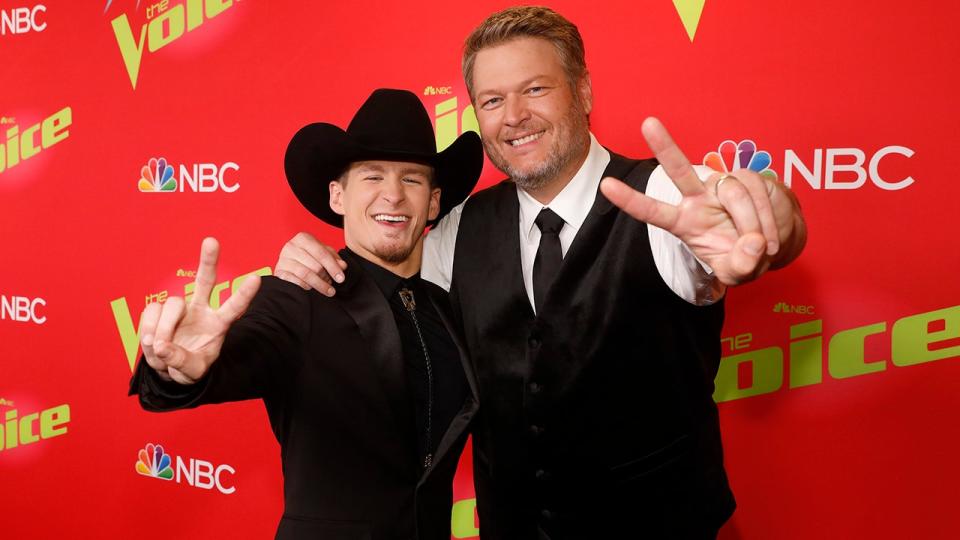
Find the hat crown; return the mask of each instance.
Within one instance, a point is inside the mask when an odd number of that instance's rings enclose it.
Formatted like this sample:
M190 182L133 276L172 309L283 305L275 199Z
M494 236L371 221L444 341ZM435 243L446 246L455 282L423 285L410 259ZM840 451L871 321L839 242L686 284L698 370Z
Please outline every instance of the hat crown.
M345 132L359 145L372 150L403 153L431 155L436 153L436 143L431 120L424 106L416 95L407 90L379 89L372 93L357 112Z

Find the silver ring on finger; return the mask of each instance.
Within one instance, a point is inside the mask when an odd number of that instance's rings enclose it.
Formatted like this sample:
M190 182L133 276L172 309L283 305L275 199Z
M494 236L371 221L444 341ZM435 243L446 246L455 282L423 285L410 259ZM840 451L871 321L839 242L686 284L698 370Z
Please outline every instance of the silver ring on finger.
M737 177L731 174L726 174L721 177L715 185L715 194L718 199L719 197L719 190L722 183L727 180L732 180L737 181L738 179Z

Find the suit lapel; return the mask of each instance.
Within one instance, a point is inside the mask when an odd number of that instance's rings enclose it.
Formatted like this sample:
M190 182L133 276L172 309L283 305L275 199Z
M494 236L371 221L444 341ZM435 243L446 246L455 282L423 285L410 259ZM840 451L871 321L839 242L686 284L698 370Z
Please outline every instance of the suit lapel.
M470 389L470 393L467 397L460 411L453 419L441 439L434 457L434 463L440 463L451 447L464 432L467 428L479 405L477 382L469 358L466 346L462 340L460 332L447 308L447 303L437 299L431 290L429 298L457 349L462 367ZM422 475L418 485L422 484L426 480L433 468L431 467Z
M345 282L337 288L337 294L333 297L355 322L370 351L374 368L385 395L388 407L401 428L398 432L407 433L406 426L411 426L410 405L403 362L401 342L392 311L383 295L376 285L361 269L361 265L351 253L343 249L340 254L354 270L345 272Z

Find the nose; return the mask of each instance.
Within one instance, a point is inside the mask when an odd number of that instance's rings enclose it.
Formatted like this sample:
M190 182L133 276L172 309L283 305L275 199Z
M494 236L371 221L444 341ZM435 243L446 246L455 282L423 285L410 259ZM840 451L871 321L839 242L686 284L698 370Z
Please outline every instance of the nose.
M397 176L387 179L382 185L381 195L385 201L395 205L401 203L405 198L405 190L401 178Z
M517 126L521 124L530 117L530 113L522 96L514 95L508 95L505 99L505 115L504 119L506 124L512 126Z

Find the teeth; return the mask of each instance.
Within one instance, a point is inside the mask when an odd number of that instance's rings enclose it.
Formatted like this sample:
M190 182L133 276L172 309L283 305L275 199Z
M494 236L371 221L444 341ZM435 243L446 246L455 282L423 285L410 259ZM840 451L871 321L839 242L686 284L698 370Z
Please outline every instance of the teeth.
M374 217L375 221L402 222L408 221L409 218L406 216L395 216L383 214L379 214Z
M509 141L512 146L518 146L538 139L542 136L543 132L533 134L520 138Z

